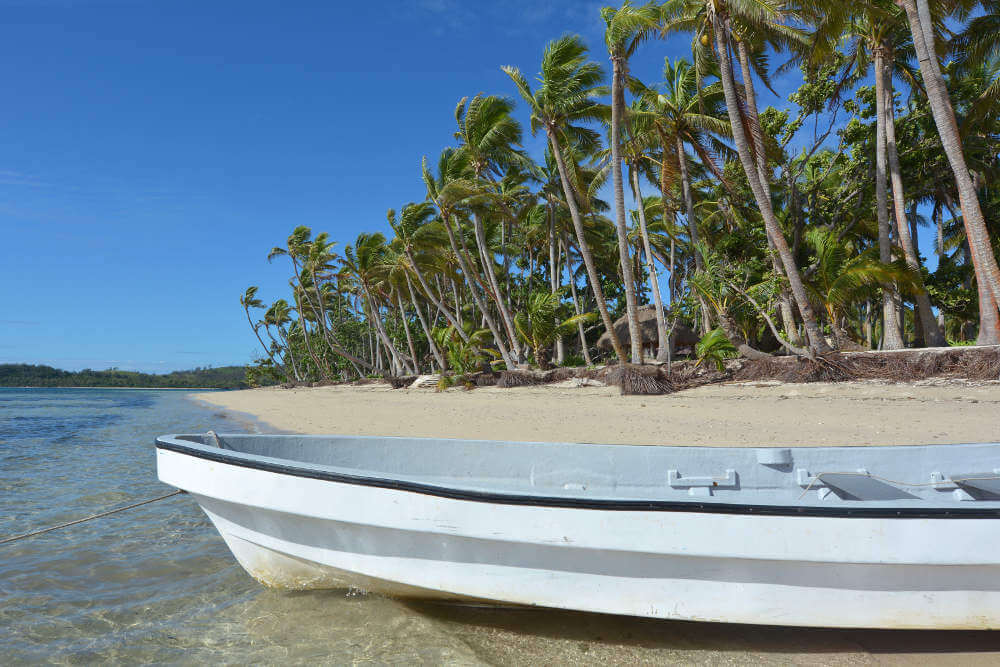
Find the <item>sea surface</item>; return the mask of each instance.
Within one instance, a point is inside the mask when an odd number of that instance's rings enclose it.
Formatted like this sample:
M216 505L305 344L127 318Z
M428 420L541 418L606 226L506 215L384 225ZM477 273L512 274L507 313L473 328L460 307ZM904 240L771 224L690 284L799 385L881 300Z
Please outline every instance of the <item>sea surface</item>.
M536 609L503 609L399 601L345 590L293 592L268 590L243 573L206 517L189 497L183 495L0 547L0 664L160 663L377 664L508 664L512 665L701 663L708 664L862 664L909 662L905 651L933 651L937 661L993 660L1000 643L980 633L883 633L792 629L658 621ZM153 438L170 432L265 432L268 427L205 407L177 391L77 389L0 389L0 539L171 492L156 479Z

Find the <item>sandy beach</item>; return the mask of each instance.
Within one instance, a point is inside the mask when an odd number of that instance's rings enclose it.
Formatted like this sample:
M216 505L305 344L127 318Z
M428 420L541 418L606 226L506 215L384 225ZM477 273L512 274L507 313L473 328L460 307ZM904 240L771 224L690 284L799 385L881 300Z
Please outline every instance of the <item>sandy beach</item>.
M391 389L385 385L343 386L285 389L276 387L239 391L194 394L195 398L229 410L249 414L279 430L318 434L347 434L590 443L735 446L786 445L892 445L997 441L1000 422L1000 383L970 385L953 383L897 385L871 383L803 384L756 383L711 385L663 396L620 396L616 387L539 386L504 389L485 387L470 391L454 389L439 393L429 389Z

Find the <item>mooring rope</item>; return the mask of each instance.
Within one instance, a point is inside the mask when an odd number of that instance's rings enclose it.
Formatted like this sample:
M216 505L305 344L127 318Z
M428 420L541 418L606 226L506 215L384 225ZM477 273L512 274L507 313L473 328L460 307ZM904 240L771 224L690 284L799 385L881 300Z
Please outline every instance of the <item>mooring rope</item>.
M170 493L157 497L145 500L122 507L113 509L82 518L42 529L10 537L0 540L0 545L14 542L63 528L71 526L138 507L169 498L185 492L182 490L177 490Z

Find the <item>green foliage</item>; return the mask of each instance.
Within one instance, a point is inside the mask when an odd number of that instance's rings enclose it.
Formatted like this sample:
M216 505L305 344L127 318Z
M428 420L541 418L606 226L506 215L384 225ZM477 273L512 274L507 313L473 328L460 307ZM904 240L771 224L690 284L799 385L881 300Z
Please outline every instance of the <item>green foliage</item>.
M529 297L525 310L516 314L514 322L518 333L522 340L532 348L537 364L542 368L547 368L549 364L547 348L553 344L558 337L571 336L576 330L578 323L589 324L597 319L596 313L585 313L570 317L560 322L557 313L561 303L561 295L548 292L536 292Z
M163 374L151 374L113 369L100 371L88 369L76 372L61 370L45 365L11 364L0 364L0 386L7 387L108 387L131 388L193 388L240 389L253 386L250 381L251 368L240 366L230 366L214 368L200 368ZM274 383L255 374L254 378L258 385Z
M725 368L725 359L732 358L737 355L736 349L721 328L716 328L704 335L695 345L696 366L706 363L714 365L719 372L723 372Z

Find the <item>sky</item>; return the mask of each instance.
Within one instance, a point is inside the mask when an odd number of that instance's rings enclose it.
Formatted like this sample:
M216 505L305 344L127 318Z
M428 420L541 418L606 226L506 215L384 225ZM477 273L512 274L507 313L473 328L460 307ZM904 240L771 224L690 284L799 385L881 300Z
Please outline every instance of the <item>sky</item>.
M598 2L512 0L502 3L444 0L348 3L33 0L22 2L0 1L0 81L4 82L0 119L0 363L42 363L68 369L115 367L153 372L247 363L262 353L237 300L248 285L260 285L260 298L268 302L288 295L289 266L265 257L298 224L329 232L341 249L363 231L388 231L385 210L424 198L419 163L453 142L455 104L463 97L481 93L517 96L501 65L516 65L533 81L545 43L566 32L582 35L597 60L606 64ZM633 63L633 73L646 82L660 81L664 58L689 54L689 37L645 44ZM774 82L778 94L787 95L798 83L795 70ZM525 133L525 148L540 158L544 139ZM765 93L760 106L781 101ZM519 104L517 115L526 124L525 108Z

